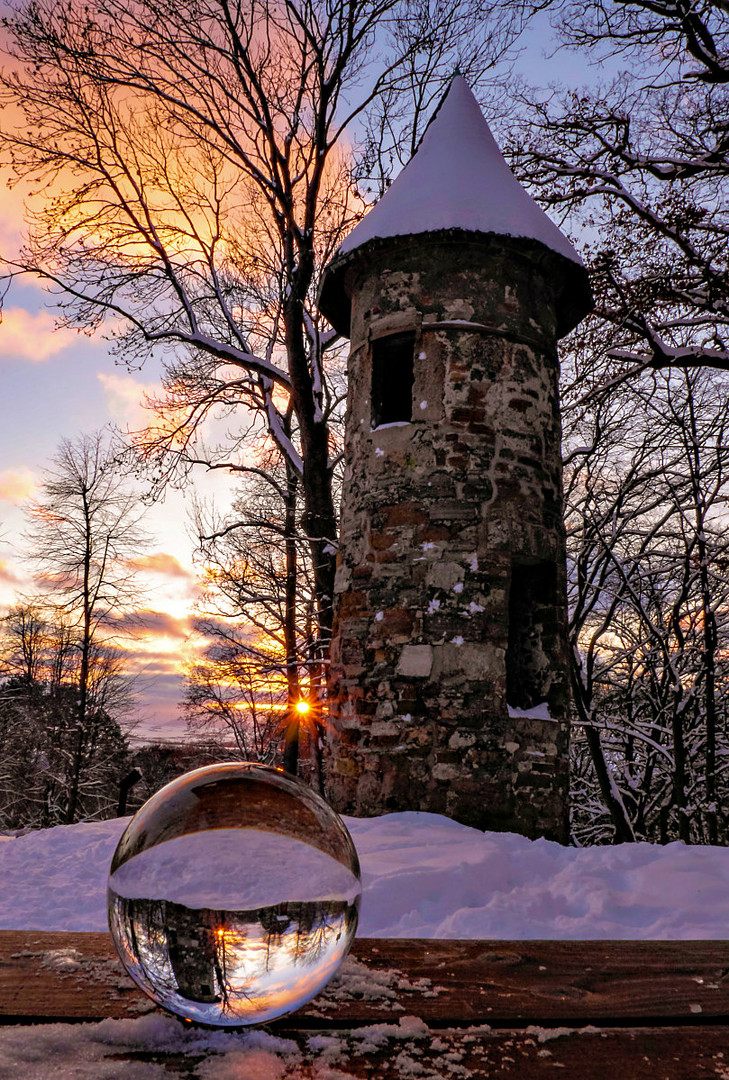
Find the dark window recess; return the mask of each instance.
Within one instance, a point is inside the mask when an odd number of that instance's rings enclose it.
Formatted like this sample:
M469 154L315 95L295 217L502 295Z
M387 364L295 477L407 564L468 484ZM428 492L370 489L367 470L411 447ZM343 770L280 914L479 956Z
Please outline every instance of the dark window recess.
M412 420L412 398L413 390L415 333L410 332L396 334L376 339L372 343L372 426L376 427L385 424Z
M523 709L532 708L545 700L549 672L550 660L554 653L557 617L556 590L556 566L549 561L524 564L516 562L512 564L508 611L508 642L506 656L506 691L508 705Z

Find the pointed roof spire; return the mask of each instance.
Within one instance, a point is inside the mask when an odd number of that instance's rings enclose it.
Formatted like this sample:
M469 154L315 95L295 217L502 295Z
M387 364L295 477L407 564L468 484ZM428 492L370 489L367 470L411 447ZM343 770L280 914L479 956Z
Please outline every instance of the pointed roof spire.
M321 309L340 330L344 325L334 293L337 283L331 279L345 262L355 261L354 253L372 240L457 229L475 233L503 235L535 240L564 257L586 277L582 262L570 242L524 189L508 167L473 94L462 75L456 73L433 116L414 155L376 205L343 241L326 271L321 296Z

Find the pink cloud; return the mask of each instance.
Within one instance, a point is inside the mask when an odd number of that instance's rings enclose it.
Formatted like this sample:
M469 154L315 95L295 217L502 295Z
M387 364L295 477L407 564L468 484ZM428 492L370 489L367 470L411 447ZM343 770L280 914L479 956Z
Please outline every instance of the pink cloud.
M134 569L171 577L178 577L190 580L194 575L179 562L177 558L170 554L159 552L133 560L130 564Z
M24 360L32 363L43 362L78 340L77 333L69 329L57 328L54 316L49 312L44 310L34 313L20 307L8 307L3 310L0 325L0 358L11 361Z
M133 637L172 637L186 639L190 632L190 624L187 617L178 618L168 613L149 609L141 609L130 614L122 616L114 621L114 628L129 634Z

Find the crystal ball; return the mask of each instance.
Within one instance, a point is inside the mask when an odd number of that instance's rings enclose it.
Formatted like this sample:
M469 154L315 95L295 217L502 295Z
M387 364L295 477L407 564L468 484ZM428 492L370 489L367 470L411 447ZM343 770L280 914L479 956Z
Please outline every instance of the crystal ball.
M120 840L112 859L107 893L109 928L123 965L135 982L160 1006L188 1020L217 1027L237 1027L265 1022L293 1011L315 996L336 972L348 952L356 930L361 887L358 859L351 837L338 815L302 781L271 767L235 761L201 768L181 776L156 793L133 817Z

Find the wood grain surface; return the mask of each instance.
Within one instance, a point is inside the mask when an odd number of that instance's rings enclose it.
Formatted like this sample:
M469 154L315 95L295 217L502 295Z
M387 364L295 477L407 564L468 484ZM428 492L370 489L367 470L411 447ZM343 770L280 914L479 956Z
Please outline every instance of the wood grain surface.
M441 941L409 939L357 939L343 970L316 999L295 1014L295 1028L340 1027L371 1023L405 1014L419 1016L434 1028L488 1023L492 1027L521 1027L530 1025L623 1027L656 1024L679 1027L729 1024L729 942L559 941ZM138 1016L153 1006L124 973L108 934L100 933L49 933L38 931L0 931L0 1023ZM291 1027L293 1018L283 1019L269 1027Z
M266 1026L267 1031L294 1041L300 1050L292 1064L282 1066L281 1080L321 1080L322 1076L375 1080L543 1080L556 1077L573 1080L729 1080L729 942L539 942L360 939L339 974L316 999L300 1011ZM106 933L0 932L0 1024L11 1025L135 1018L155 1009L129 980ZM114 1060L135 1066L135 1076L158 1075L159 1065L172 1080L204 1080L208 1054L121 1048L109 1050Z

